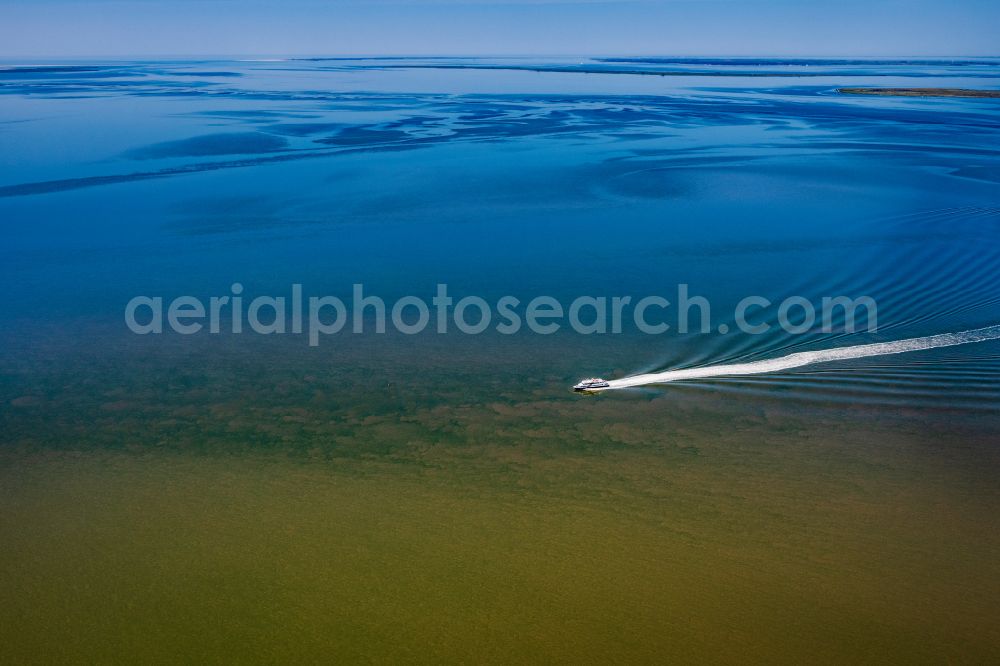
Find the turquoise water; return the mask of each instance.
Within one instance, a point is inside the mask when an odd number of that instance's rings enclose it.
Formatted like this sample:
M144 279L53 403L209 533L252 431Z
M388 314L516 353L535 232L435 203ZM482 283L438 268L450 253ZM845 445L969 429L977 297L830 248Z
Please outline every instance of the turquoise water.
M960 332L1000 324L1000 100L848 96L841 86L1000 88L1000 60L518 59L9 62L0 69L0 440L0 527L6 651L10 657L179 659L273 656L470 660L653 658L800 660L822 653L828 660L987 661L999 654L995 618L999 341L796 367L767 375L707 378L580 397L568 389L577 380L778 358L792 353ZM389 301L412 294L430 301L440 282L457 298L620 296L676 298L679 283L712 303L709 330L647 335L628 322L619 334L436 334L339 332L311 348L305 334L134 335L124 325L125 304L135 296L229 295L238 281L246 298L288 295L293 283L312 295L351 296L355 282ZM869 296L878 303L878 329L783 331L774 307L756 311L754 321L773 325L761 336L738 331L735 304L752 294L771 299Z
M316 60L271 62L134 62L10 65L1 73L4 93L0 206L8 231L4 250L5 318L25 322L81 317L114 323L132 296L226 295L232 282L244 283L248 296L287 294L292 283L302 283L309 294L348 296L353 282L389 300L411 292L429 300L437 283L448 283L454 295L554 297L674 295L680 282L712 302L711 331L691 337L679 333L619 343L638 346L625 372L771 355L790 346L811 348L952 332L996 324L996 102L991 100L848 97L835 92L843 85L957 87L992 87L1000 71L997 60L767 60L665 59L583 60ZM745 336L734 330L733 311L738 300L752 294L777 302L787 296L869 296L877 300L880 333L844 340L828 334ZM929 365L902 359L852 374L922 393L921 384L953 376L981 402L991 399L977 373L996 356L996 344L928 356ZM587 372L613 369L591 354L605 341L573 340ZM777 322L773 307L757 321ZM941 371L933 378L921 373L935 363ZM720 323L735 333L718 335Z

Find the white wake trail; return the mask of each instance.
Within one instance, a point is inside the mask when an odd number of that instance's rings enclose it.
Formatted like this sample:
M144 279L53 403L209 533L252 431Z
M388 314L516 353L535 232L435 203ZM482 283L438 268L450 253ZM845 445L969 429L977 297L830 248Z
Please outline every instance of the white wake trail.
M1000 324L962 332L943 334L897 341L860 345L824 350L793 353L779 358L741 363L727 364L644 374L609 381L606 390L624 388L686 380L732 376L742 376L778 372L815 364L932 349L1000 339Z

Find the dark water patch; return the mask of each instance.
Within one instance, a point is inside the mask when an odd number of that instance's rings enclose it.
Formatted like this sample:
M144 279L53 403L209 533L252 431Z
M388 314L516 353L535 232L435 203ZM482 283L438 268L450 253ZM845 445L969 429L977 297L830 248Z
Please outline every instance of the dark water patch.
M39 195L77 189L104 185L139 181L171 175L171 170L163 170L161 171L114 175L94 176L25 183L0 187L0 197L9 197ZM190 168L183 170L173 170L173 173L183 173L190 172Z
M855 88L837 88L838 93L844 94L889 96L898 97L951 97L974 98L1000 98L1000 91L992 90L949 88L877 88L873 87Z
M167 75L176 75L187 76L225 78L236 78L244 76L243 73L230 71L197 71L184 70L177 72L169 71L163 73Z
M65 97L72 94L75 98L98 97L119 94L127 94L137 96L197 96L205 94L203 90L219 84L206 81L168 81L152 79L142 80L124 78L119 80L78 82L61 80L43 81L33 81L29 83L0 83L0 94L10 94L40 96L54 96Z
M13 78L42 78L37 75L61 75L68 74L79 75L74 78L92 78L102 76L118 76L135 73L131 69L115 67L54 65L52 66L26 66L0 67L0 79Z
M598 57L593 60L604 62L697 65L732 66L859 66L892 65L919 66L995 66L999 62L994 58L935 58L931 59L909 58L886 59L874 58L769 58L738 57L728 58L695 58L645 57Z
M356 127L342 128L336 135L318 140L317 142L337 146L351 146L351 147L383 144L414 140L410 134L404 131L396 129L376 127Z
M337 155L414 150L424 146L418 145L375 145L352 149L309 150L303 149L294 152L270 156L218 162L199 163L161 169L153 171L51 180L4 186L0 186L0 198L37 195L114 184L124 183L226 169L244 168L267 164L328 157Z
M316 134L334 133L343 131L348 125L342 122L312 122L310 123L283 123L267 125L262 128L268 132L280 135L299 137L310 136Z
M369 112L388 112L405 111L424 106L428 106L430 104L422 104L412 105L379 103L367 101L346 101L322 105L324 109L332 111L343 111L354 112L358 111Z
M626 67L610 65L541 65L424 63L420 64L401 64L361 65L359 69L421 69L446 70L526 71L544 73L570 73L669 77L725 77L748 78L801 78L838 76L875 77L886 76L886 72L857 69L815 71L801 70L769 70L755 69L723 70L711 68L695 69L668 69ZM892 76L915 78L929 78L940 77L938 73L916 70L891 71ZM961 76L979 78L1000 78L1000 74L990 71L964 71Z
M264 124L278 113L266 110L212 111L212 117L233 117L260 124L261 132L212 134L133 149L126 154L136 159L274 152L288 148L285 138L273 135L304 136L336 130L336 135L318 140L325 145L362 150L408 149L455 141L510 141L526 137L593 134L621 138L663 138L684 129L718 125L735 126L755 125L784 132L792 121L826 131L825 135L761 146L776 150L858 150L874 155L952 153L994 158L996 151L968 140L969 145L954 145L974 128L986 138L996 131L999 123L989 114L953 113L942 114L915 110L878 109L849 104L809 104L768 101L750 102L647 97L590 97L562 96L507 96L493 99L458 97L445 102L440 99L419 97L415 108L432 102L441 116L423 115L371 125L332 122ZM242 161L229 165L221 163L135 176L141 178L252 164ZM129 180L130 176L96 176L65 181L73 187ZM54 183L36 188L30 183L0 189L5 196L27 191L53 191ZM662 153L676 159L685 148L664 148ZM857 142L831 140L836 136L859 136ZM957 138L951 130L959 123L967 130ZM872 135L901 141L872 142ZM675 162L676 166L693 166L696 162ZM657 149L648 149L645 155L654 155ZM991 165L975 165L988 171Z
M406 118L386 123L385 126L391 128L409 130L418 130L430 127L438 127L449 120L450 116L413 115ZM464 116L458 116L457 120L465 120ZM498 113L497 117L501 117Z
M515 95L501 95L468 94L457 97L449 98L445 100L437 100L436 108L443 111L452 110L457 102L468 110L470 114L492 117L512 112L532 111L536 109L538 100L544 103L560 100L560 96L550 95L542 95L527 97Z
M189 115L242 120L251 122L258 121L272 121L278 119L302 119L317 118L321 115L298 110L292 111L261 109L243 110L239 109L217 110L201 110L193 112Z
M267 163L323 157L331 155L336 151L310 152L306 150L297 153L259 158L207 163L193 164L145 172L62 179L19 184L0 187L0 197L29 196L113 184L125 183L158 178L232 168L244 168Z
M126 151L125 156L132 159L143 160L173 157L189 157L274 152L286 149L288 144L286 139L272 135L258 132L247 132L243 133L224 133L203 135L175 141L164 142Z

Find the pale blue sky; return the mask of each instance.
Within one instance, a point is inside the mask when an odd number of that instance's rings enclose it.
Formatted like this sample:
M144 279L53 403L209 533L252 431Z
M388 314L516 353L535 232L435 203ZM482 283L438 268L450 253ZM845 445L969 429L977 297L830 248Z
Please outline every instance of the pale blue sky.
M476 54L569 55L635 54L708 55L1000 55L1000 3L995 0L646 0L509 0L500 3L477 0L287 0L0 0L0 56L305 55L379 54L390 55L472 55Z

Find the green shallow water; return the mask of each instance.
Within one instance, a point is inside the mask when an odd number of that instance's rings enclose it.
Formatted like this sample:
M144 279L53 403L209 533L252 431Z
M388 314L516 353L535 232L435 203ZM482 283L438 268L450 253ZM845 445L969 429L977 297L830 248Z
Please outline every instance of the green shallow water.
M313 352L294 341L154 341L80 327L72 336L44 335L6 364L4 430L9 442L0 456L0 634L4 661L191 661L642 662L663 661L892 662L993 661L1000 653L995 613L1000 538L992 527L1000 502L996 481L995 413L792 402L775 393L736 392L727 398L692 387L583 399L568 392L554 349L565 343L534 344L509 368L510 340L491 358L437 338L347 338L328 359L330 373L315 373ZM431 366L438 386L421 386Z
M486 661L705 661L938 662L957 658L982 663L996 659L1000 645L995 620L997 536L982 526L996 514L992 485L968 469L902 461L891 455L844 457L845 437L774 439L730 453L721 448L734 437L726 428L694 454L653 455L632 452L551 459L516 451L490 451L488 457L442 454L345 464L267 458L145 453L49 453L3 460L0 577L6 592L1 617L5 660L15 662L63 661ZM806 447L824 466L782 448Z

